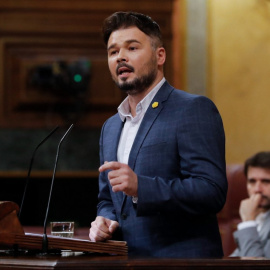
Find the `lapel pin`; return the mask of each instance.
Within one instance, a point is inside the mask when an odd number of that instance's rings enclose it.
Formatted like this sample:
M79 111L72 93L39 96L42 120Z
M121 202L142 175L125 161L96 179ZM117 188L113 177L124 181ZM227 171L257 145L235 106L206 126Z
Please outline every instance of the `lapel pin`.
M154 102L153 104L152 102L152 108L154 108L158 107L159 103L158 102Z

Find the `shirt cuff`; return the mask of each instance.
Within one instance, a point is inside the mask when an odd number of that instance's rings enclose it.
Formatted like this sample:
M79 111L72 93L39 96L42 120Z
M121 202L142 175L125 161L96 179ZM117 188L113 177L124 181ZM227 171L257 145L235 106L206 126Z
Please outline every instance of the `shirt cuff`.
M252 220L248 221L246 221L242 222L237 225L237 229L240 230L251 227L256 227L257 225L256 221Z

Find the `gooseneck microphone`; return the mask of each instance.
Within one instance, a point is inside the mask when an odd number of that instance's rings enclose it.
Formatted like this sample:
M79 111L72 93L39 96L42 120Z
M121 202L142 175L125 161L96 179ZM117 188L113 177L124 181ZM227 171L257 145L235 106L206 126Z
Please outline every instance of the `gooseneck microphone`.
M72 123L66 132L62 137L58 145L56 155L54 167L51 184L49 196L44 222L44 230L42 244L42 253L45 254L48 252L48 242L46 230L46 227L48 215L50 204L52 192L55 176L56 171L57 167L59 153L61 145L63 141L69 133L73 127L73 125Z
M27 178L25 186L21 203L18 215L19 220L21 215L23 204L24 204L25 196L27 189L29 181L32 168L32 167L36 152L41 145L60 127L58 126L57 126L37 145L33 153L31 158L29 167L28 172Z

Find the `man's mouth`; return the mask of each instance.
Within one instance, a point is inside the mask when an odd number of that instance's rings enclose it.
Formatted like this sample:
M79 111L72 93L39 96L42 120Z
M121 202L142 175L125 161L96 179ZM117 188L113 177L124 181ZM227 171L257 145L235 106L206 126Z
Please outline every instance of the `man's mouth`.
M124 65L126 66L120 66L118 67L116 72L118 77L120 75L125 75L130 73L134 71L135 70L131 67Z

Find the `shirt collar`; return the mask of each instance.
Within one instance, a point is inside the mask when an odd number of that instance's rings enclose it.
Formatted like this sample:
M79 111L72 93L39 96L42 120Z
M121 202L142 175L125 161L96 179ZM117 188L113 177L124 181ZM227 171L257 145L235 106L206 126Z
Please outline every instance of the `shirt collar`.
M138 114L145 114L145 113L151 102L154 97L165 81L165 80L164 76L162 79L149 93L137 104L136 109L136 118ZM133 118L130 112L130 108L128 100L129 99L128 95L120 105L119 104L118 111L119 115L121 120L124 122L127 117Z

